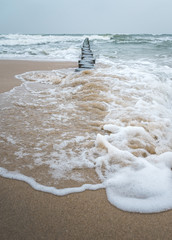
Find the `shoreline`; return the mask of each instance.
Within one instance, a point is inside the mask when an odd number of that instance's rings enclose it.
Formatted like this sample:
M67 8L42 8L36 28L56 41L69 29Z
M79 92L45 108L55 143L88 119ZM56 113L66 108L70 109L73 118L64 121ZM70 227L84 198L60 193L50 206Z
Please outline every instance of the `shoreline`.
M22 85L20 84L22 83L19 79L15 78L15 74L16 75L30 71L35 71L46 70L44 71L66 68L70 68L77 67L77 63L75 62L58 62L52 61L54 62L47 61L49 62L44 61L40 61L22 60L0 60L0 93L2 93L10 90L16 86Z
M172 235L172 211L150 214L129 213L120 210L110 204L107 199L105 190L87 191L80 193L76 193L61 197L58 197L51 194L37 191L33 189L26 183L17 180L13 180L0 177L0 211L1 215L0 222L0 239L4 240L21 239L33 239L68 240L73 239L78 240L85 239L89 239L93 240L98 239L114 239L118 240L141 239L149 240L159 239L170 240ZM0 60L0 92L8 91L14 87L22 83L13 76L29 71L44 70L50 70L63 68L76 67L78 63L68 62L45 62L16 60Z

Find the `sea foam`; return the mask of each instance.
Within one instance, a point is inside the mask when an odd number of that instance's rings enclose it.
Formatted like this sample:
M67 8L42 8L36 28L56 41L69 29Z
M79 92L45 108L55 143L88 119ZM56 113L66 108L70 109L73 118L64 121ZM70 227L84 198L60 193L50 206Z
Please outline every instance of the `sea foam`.
M157 48L158 45L164 46L167 37L170 42L171 36L100 36L95 35L90 38L97 55L96 66L94 70L88 70L76 74L73 69L66 70L42 71L27 72L16 76L24 83L9 92L0 95L0 121L1 131L0 135L1 161L0 176L25 181L37 190L48 192L57 195L61 195L88 190L106 189L107 197L111 204L125 211L147 213L164 211L172 208L172 119L172 99L171 95L172 89L172 61L167 47ZM25 44L18 43L18 48L25 53L27 47L39 46L42 51L48 40L50 43L47 50L51 59L53 58L53 53L57 41L59 45L59 55L64 51L63 59L73 59L78 58L80 44L83 36L31 36L32 37L21 36L20 40ZM1 41L9 41L9 45L13 45L19 36L11 35ZM142 46L150 51L143 51L137 46Z
M168 210L172 208L172 170L171 172L172 164L172 152L167 152L162 154L158 156L150 156L146 158L137 158L129 152L120 150L113 146L102 136L98 135L97 138L97 144L104 145L107 149L107 153L104 157L100 164L99 158L97 165L99 175L103 176L100 169L105 161L106 168L106 172L103 178L104 185L106 186L106 191L108 199L112 204L123 210L127 211L145 213L158 212ZM120 162L120 167L114 166L115 165L119 165ZM111 163L113 158L113 164Z
M96 185L90 184L85 184L80 187L71 188L57 189L53 187L49 187L38 183L32 178L26 176L17 172L13 171L9 171L5 169L0 167L0 176L4 177L5 178L17 180L25 182L29 184L33 189L44 192L54 194L52 195L63 196L68 194L82 192L86 190L96 190L104 188L103 184L94 184Z

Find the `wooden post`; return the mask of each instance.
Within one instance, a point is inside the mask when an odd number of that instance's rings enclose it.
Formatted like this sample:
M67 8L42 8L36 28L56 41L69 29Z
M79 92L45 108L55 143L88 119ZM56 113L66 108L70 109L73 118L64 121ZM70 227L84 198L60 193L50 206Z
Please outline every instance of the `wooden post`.
M81 50L81 58L78 62L78 68L74 70L77 72L88 69L93 69L95 64L95 59L93 55L93 53L90 48L90 43L88 38L85 38L85 39L82 45Z

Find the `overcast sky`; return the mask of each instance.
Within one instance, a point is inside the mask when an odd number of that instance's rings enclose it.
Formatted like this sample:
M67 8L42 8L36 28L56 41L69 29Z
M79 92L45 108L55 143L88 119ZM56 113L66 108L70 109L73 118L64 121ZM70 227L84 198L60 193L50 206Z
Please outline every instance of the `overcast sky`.
M155 34L168 33L172 33L172 0L0 0L0 33L28 33L39 34L43 33L64 34L75 34L79 33L83 34L90 33L96 34L100 33L151 33Z

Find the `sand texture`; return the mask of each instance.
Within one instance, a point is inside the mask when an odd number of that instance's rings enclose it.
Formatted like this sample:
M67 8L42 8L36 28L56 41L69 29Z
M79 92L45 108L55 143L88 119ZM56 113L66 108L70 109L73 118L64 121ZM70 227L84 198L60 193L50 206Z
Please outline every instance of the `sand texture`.
M100 239L128 240L132 239L137 240L172 239L172 211L154 214L140 214L124 212L116 208L109 203L107 199L105 190L91 191L87 191L77 194L72 194L62 197L58 197L51 194L35 191L27 184L19 181L7 179L0 177L0 239L3 240L37 240L41 239L58 240L68 240L72 239L77 240L93 240ZM48 70L67 67L76 67L76 63L37 62L27 61L0 61L0 92L8 91L21 82L14 78L14 75L28 71L39 70Z
M15 75L23 73L28 71L47 70L52 70L64 68L73 67L77 67L77 65L76 63L68 62L47 62L41 61L43 62L33 61L22 61L16 60L18 61L10 60L0 60L0 93L7 91L8 91L12 88L21 84L21 83L17 78L16 80Z

